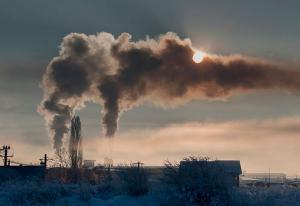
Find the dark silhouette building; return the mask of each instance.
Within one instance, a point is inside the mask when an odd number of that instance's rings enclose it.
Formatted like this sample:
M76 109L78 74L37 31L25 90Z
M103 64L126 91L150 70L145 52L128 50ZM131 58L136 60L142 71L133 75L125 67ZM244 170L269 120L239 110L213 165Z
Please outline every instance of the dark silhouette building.
M221 176L224 181L225 179L227 184L228 183L234 186L239 186L239 177L242 173L240 162L241 161L235 160L218 160L212 161L200 160L198 161L181 161L180 163L179 170L182 175L187 176L191 175L192 174L198 174L205 173L210 174L212 173L216 175Z

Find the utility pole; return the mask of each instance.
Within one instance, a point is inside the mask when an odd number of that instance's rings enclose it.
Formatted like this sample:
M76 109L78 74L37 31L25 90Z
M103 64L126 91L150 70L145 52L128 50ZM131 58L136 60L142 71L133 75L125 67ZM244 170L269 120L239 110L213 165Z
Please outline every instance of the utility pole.
M268 187L270 187L271 176L270 173L270 167L269 170L269 176Z
M40 159L40 165L46 166L45 167L46 169L47 166L47 162L50 160L52 160L48 158L46 153L44 156L44 158Z
M137 165L137 168L140 169L144 163L143 163L139 161L135 163L133 163L133 165Z
M12 157L14 156L12 155L8 155L8 150L12 149L9 147L11 146L5 145L0 149L0 152L4 151L4 155L2 154L0 154L0 158L1 157L3 158L4 166L9 166L10 164L10 160L7 158Z
M144 164L139 161L137 162L138 168L139 170L141 166L142 165Z

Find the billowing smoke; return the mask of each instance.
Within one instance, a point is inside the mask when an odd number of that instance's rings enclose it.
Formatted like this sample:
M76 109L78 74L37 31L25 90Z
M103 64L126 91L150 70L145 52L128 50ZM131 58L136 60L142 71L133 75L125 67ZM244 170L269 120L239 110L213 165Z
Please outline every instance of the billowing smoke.
M68 130L70 120L75 111L84 107L85 102L91 101L101 104L103 108L103 115L102 122L105 129L106 136L110 137L114 135L117 130L120 113L146 101L165 106L175 106L196 99L222 99L234 94L257 89L279 89L291 92L300 91L300 72L282 65L258 59L240 56L220 56L207 54L201 63L197 64L193 62L192 57L195 51L189 39L182 39L172 32L160 36L156 39L147 38L146 40L132 41L129 33L123 33L117 38L108 33L100 33L96 35L90 35L71 33L64 38L61 44L59 55L50 62L43 77L44 99L39 107L39 112L45 117L51 134L54 138L54 147L59 151L64 136Z

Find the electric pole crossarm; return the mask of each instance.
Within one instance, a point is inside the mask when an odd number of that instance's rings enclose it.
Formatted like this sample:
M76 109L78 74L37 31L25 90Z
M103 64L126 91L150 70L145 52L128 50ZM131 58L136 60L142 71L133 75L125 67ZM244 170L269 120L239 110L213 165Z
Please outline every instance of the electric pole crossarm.
M0 150L0 153L1 151L0 157L4 158L3 159L4 166L9 166L10 164L10 160L7 158L12 157L13 157L13 155L9 155L8 152L11 148L9 147L11 146L5 145ZM4 152L4 154L1 153Z

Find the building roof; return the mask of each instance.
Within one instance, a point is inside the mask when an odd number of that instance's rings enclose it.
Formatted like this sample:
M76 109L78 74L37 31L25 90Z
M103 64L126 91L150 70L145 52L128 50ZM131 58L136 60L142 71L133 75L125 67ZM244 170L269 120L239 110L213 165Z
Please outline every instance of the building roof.
M242 174L242 172L240 162L239 160L217 160L213 162L215 162L225 171L223 172L229 173Z

